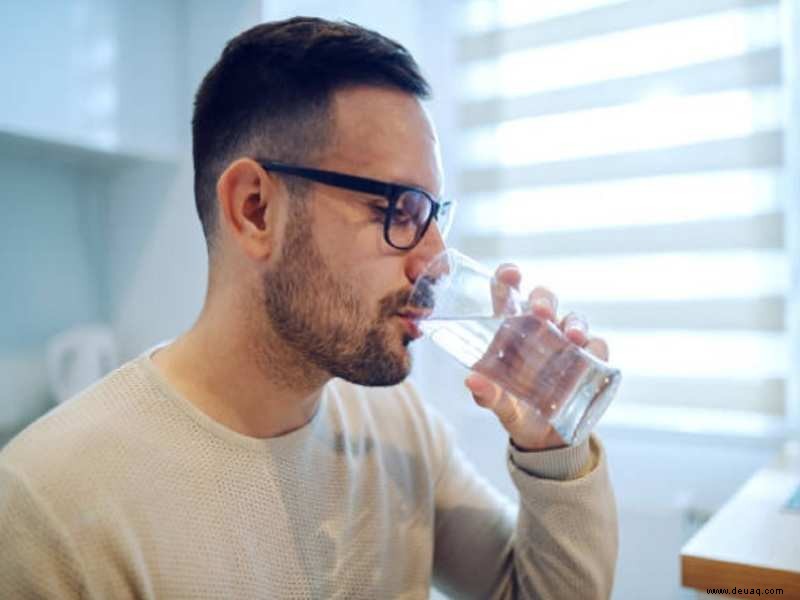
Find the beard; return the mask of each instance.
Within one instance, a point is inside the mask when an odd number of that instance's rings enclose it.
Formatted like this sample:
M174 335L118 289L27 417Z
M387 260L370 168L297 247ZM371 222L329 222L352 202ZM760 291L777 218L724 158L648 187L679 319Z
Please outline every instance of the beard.
M377 317L369 321L370 312L351 283L339 280L327 265L312 236L310 218L305 207L293 207L286 230L286 237L279 263L263 280L264 309L274 333L303 360L329 374L360 385L373 386L395 385L407 377L411 368L411 357L406 347L412 339L404 333L400 345L390 319L407 304L410 292L396 292L379 301Z

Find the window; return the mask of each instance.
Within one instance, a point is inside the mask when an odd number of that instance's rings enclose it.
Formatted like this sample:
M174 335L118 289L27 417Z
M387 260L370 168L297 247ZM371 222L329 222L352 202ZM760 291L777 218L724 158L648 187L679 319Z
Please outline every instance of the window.
M460 247L490 265L510 260L521 265L528 285L544 284L558 293L562 309L586 313L595 332L609 340L613 363L623 368L624 380L613 410L635 412L737 416L742 423L781 424L795 409L790 401L790 359L798 344L791 334L791 272L787 220L796 210L790 203L786 124L798 118L788 114L790 86L786 83L785 6L777 1L602 0L472 0L462 5L459 53L461 215L454 231Z

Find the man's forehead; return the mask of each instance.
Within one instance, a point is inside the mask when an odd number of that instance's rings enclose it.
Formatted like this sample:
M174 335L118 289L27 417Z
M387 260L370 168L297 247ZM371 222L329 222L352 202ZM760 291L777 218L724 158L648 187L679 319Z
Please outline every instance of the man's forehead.
M416 97L401 91L372 87L361 86L342 90L335 94L332 102L333 134L326 160L342 169L357 169L360 175L420 186L436 194L440 192L442 185L441 163L438 142L433 124L425 109Z

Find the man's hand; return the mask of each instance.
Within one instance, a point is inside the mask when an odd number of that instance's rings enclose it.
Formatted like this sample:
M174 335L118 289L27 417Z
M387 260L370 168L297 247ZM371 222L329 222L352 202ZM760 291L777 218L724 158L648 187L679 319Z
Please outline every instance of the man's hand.
M541 414L530 406L480 373L474 372L467 377L465 384L472 393L477 404L493 411L508 432L514 445L523 450L533 451L563 447L565 443ZM545 287L537 287L530 293L529 300L532 315L541 319L549 321L555 324L568 341L574 343L603 361L607 361L609 355L608 346L603 339L589 336L588 325L583 317L575 313L569 313L558 322L557 311L558 302L555 294ZM502 265L496 270L495 278L508 286L518 288L522 276L515 265ZM500 309L506 302L501 289L493 290L496 309Z

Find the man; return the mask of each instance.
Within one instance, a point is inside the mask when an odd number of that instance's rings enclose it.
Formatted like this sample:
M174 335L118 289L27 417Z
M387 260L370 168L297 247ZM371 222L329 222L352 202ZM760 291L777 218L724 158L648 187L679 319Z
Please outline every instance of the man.
M602 448L596 438L577 447L564 447L548 427L516 411L513 401L475 373L466 381L477 402L494 411L509 434L509 469L521 496L518 516L477 474L454 445L452 431L405 380L410 370L409 344L417 335L408 293L426 263L442 249L450 214L441 198L442 176L436 134L421 103L429 89L411 56L398 44L354 25L302 18L257 26L232 40L199 87L193 121L196 203L209 248L210 274L206 303L195 325L172 343L136 358L26 429L0 455L0 597L91 598L425 598L432 582L456 598L604 598L610 594L617 549L616 515ZM606 359L605 342L588 337L585 324L572 314L558 322L572 340ZM532 297L539 316L556 320L554 295L541 287ZM511 266L500 273L510 284L519 284L519 272Z

